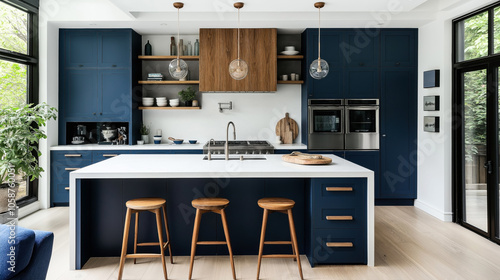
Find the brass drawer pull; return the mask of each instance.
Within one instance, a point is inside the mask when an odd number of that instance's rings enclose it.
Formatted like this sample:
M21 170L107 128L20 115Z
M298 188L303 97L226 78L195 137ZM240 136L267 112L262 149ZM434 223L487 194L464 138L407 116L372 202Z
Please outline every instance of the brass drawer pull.
M71 189L68 187L64 187L66 188L64 189L69 191Z
M353 216L326 216L326 219L329 220L353 220Z
M328 247L353 247L353 243L351 242L327 242L326 245Z
M63 156L68 157L82 157L82 155L80 154L66 154Z
M333 191L353 191L353 188L351 187L326 187L326 191L332 192Z
M113 157L118 156L118 154L103 154L103 157Z
M66 171L73 171L78 170L81 168L65 168Z

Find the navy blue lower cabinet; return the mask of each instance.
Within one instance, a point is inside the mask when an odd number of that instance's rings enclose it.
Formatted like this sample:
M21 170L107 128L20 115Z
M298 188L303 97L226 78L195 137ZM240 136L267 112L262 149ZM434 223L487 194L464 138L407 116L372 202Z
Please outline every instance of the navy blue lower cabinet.
M374 171L374 180L375 194L375 198L378 199L380 195L380 151L345 151L345 159L352 162L371 170Z
M367 264L367 245L366 241L367 231L367 181L363 178L336 178L334 179L310 179L307 187L306 210L309 215L306 215L306 254L312 267L318 264Z

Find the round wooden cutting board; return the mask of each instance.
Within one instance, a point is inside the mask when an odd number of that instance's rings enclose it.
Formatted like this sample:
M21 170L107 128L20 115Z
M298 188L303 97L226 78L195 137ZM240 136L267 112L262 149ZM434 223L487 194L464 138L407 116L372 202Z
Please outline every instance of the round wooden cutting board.
M299 130L297 122L289 117L289 113L286 113L284 118L278 121L277 125L276 126L276 135L280 137L284 145L285 144L292 144L294 140L298 135Z

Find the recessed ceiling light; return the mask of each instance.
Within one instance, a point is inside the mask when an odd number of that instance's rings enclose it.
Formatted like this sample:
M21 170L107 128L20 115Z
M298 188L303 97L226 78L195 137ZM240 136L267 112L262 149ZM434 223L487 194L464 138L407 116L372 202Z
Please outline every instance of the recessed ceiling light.
M167 23L162 23L159 25L163 26L167 26Z
M96 26L98 24L92 23L88 24L91 26Z

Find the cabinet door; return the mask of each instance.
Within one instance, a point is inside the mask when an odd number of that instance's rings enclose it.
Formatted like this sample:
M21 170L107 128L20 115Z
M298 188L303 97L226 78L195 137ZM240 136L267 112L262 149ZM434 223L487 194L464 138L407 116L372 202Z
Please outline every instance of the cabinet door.
M99 94L98 99L99 115L100 121L118 121L122 120L124 121L128 120L132 110L131 90L132 86L131 79L131 73L130 69L99 69Z
M99 43L99 51L98 66L101 67L119 67L117 68L130 67L131 65L131 55L132 51L131 46L131 32L126 30L115 30L111 31L102 31L98 33Z
M345 151L345 159L357 164L374 171L375 196L377 199L379 195L380 161L380 151Z
M415 30L381 30L381 67L395 67L416 66L416 39L417 34Z
M344 98L379 98L379 73L378 68L349 68L345 69L345 76L344 80L346 93Z
M65 67L96 67L97 65L98 42L97 41L96 31L86 30L60 30L61 42L65 46L59 50L64 52L64 60L61 64Z
M64 116L66 117L66 121L91 121L95 120L98 113L97 99L98 91L98 80L97 71L94 69L71 69L65 71L62 92L60 92L62 104L64 104L64 108L59 108L64 110Z
M200 48L200 91L218 91L222 92L227 91L233 92L244 91L277 91L277 43L277 29L241 29L240 41L241 45L240 52L240 58L248 64L248 74L243 80L233 80L229 74L228 68L231 61L237 58L237 29L200 29L200 45L211 47Z
M310 30L308 35L306 68L307 72L302 75L308 75L309 82L308 85L308 92L309 98L323 99L340 98L344 98L343 87L343 73L342 69L343 65L343 61L341 57L340 45L344 38L343 33L336 31L328 31L326 30L321 33L321 59L324 59L329 65L330 70L327 76L321 80L317 80L310 77L309 70L311 63L318 58L318 34L317 30Z
M416 156L417 152L416 141L417 123L416 118L417 114L416 71L412 68L396 68L390 69L382 70L381 77L382 86L380 107L381 117L381 142L381 169L380 188L379 192L380 198L402 198L411 199L416 198L416 177L417 169Z
M372 36L361 30L354 32L347 32L346 36L346 40L341 43L340 47L345 66L348 67L377 67L379 63L379 38Z

